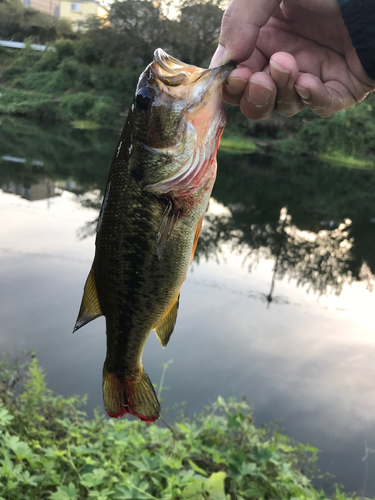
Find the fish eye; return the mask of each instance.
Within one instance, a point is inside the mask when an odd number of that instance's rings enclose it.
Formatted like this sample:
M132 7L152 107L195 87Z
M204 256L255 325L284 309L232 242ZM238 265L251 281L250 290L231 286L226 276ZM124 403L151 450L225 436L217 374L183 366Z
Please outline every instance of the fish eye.
M153 92L147 87L142 87L137 93L135 98L137 104L140 109L145 110L149 107L152 102L153 102L154 96Z

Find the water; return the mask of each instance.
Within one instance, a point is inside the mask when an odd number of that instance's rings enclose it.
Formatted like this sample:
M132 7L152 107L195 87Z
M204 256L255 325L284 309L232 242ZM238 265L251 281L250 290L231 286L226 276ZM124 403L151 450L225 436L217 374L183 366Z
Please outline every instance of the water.
M164 351L153 333L149 337L144 355L144 365L152 380L159 383L163 363L174 360L166 374L163 408L165 419L174 419L171 407L184 401L186 414L191 415L220 396L245 397L254 404L256 425L278 420L287 435L322 449L319 464L322 470L331 472L348 490L375 497L375 456L371 451L365 460L366 448L375 449L375 328L373 318L375 255L375 172L337 168L302 159L278 158L220 153L218 178L195 258L182 289L178 321L170 343ZM0 350L17 353L20 349L36 349L50 388L65 395L88 393L88 411L102 405L101 372L105 350L104 319L99 319L72 335L84 284L93 257L95 225L108 170L116 145L118 132L81 131L62 126L2 118L0 135Z

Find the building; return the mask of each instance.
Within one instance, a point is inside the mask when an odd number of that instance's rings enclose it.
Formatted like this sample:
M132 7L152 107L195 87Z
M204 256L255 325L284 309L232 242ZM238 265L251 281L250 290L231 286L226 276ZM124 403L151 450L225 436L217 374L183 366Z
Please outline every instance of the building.
M22 0L22 1L25 6L26 7L30 7L38 10L53 16L59 17L59 12L60 0Z
M107 17L108 13L107 9L94 0L60 0L60 18L70 20L77 29L79 29L89 16L95 16L103 18Z

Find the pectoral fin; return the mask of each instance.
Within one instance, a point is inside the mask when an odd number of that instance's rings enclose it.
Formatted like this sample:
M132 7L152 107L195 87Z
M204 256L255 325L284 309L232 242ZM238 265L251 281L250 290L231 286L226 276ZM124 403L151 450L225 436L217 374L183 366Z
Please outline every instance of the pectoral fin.
M176 321L179 304L179 294L176 299L171 306L157 326L154 329L157 336L163 348L167 345L173 332Z
M162 254L165 246L170 236L174 226L178 218L179 214L178 212L176 213L173 208L173 202L169 201L165 209L159 224L156 237L156 246L158 258L160 260Z
M192 251L191 255L190 262L193 260L195 252L200 234L202 226L203 220L203 215L202 217L198 222L196 231L193 244Z
M86 324L102 315L98 297L93 269L92 267L85 284L84 292L78 316L74 328L73 333Z

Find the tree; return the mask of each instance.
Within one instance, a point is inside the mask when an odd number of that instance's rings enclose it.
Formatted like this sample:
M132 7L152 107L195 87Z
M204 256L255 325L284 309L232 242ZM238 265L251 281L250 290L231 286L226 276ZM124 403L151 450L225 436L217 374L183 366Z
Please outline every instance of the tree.
M19 40L22 36L22 32L21 27L25 8L20 0L5 0L0 3L0 37L3 39Z
M216 47L217 42L220 32L220 28L223 12L222 8L213 1L194 3L188 0L182 4L178 18L174 23L173 30L173 37L171 37L171 42L180 59L187 63L207 67Z

